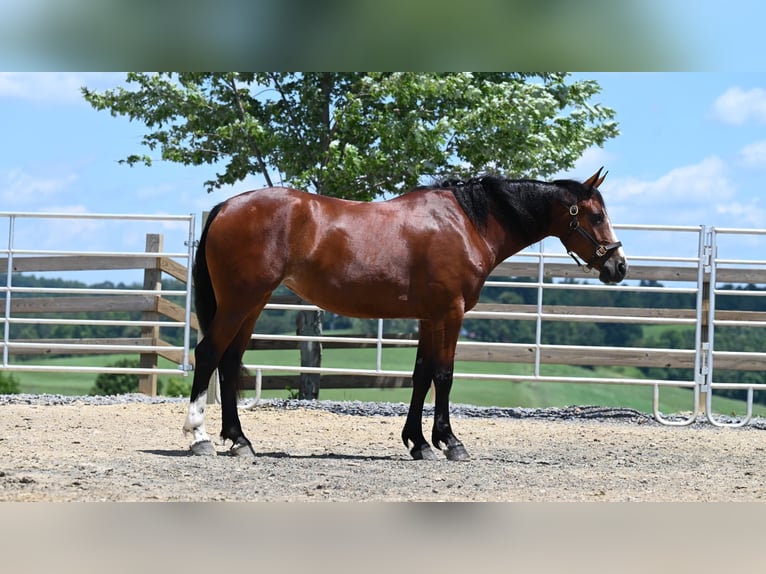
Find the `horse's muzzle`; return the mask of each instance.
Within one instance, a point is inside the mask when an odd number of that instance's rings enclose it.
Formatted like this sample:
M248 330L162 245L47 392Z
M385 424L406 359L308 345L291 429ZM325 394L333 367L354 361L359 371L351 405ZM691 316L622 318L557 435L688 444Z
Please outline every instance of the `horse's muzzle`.
M626 257L619 255L615 252L611 257L604 262L601 268L599 276L600 281L607 284L615 284L621 282L627 274L628 268Z

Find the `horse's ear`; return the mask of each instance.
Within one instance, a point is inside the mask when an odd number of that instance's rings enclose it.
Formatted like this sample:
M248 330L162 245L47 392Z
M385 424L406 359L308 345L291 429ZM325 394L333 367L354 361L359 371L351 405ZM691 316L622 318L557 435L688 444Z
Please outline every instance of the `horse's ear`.
M585 181L583 182L583 186L591 190L599 185L602 180L603 182L603 177L599 179L601 172L603 169L603 165L598 171ZM606 173L604 176L605 177Z

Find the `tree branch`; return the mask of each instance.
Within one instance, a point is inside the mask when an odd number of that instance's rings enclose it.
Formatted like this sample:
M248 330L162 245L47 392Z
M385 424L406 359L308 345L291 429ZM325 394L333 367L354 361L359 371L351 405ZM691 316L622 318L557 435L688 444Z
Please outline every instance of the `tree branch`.
M260 171L264 176L269 187L274 187L264 159L259 146L252 136L246 131L246 136L249 144L254 152ZM247 121L247 115L238 92L236 81L233 75L231 77L230 84L243 122Z

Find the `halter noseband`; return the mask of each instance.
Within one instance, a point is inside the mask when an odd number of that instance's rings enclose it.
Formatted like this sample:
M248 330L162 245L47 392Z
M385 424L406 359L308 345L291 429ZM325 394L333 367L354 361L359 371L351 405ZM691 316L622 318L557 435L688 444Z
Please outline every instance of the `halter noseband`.
M562 243L567 250L567 252L577 264L580 267L588 271L592 269L595 263L599 262L604 263L612 254L612 253L623 245L619 241L605 245L600 243L586 230L580 226L578 217L579 211L578 204L574 204L569 207L569 213L571 217L569 228L569 232L566 237L561 239ZM567 247L566 243L571 235L571 234L576 231L596 247L593 256L586 262L580 259L576 253Z

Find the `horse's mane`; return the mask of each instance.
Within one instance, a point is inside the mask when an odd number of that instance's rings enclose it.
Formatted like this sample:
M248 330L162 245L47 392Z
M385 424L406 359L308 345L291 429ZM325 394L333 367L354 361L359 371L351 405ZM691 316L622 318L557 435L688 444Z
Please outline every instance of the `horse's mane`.
M546 182L529 179L510 179L495 175L483 175L466 180L458 179L449 179L427 187L431 189L447 189L453 192L458 203L475 226L482 231L486 229L489 215L494 214L507 229L519 232L526 238L530 239L538 235L540 231L549 225L551 210L554 201L572 201L564 196L568 193L579 199L586 193L585 187L579 182L572 180L558 180L551 182Z

